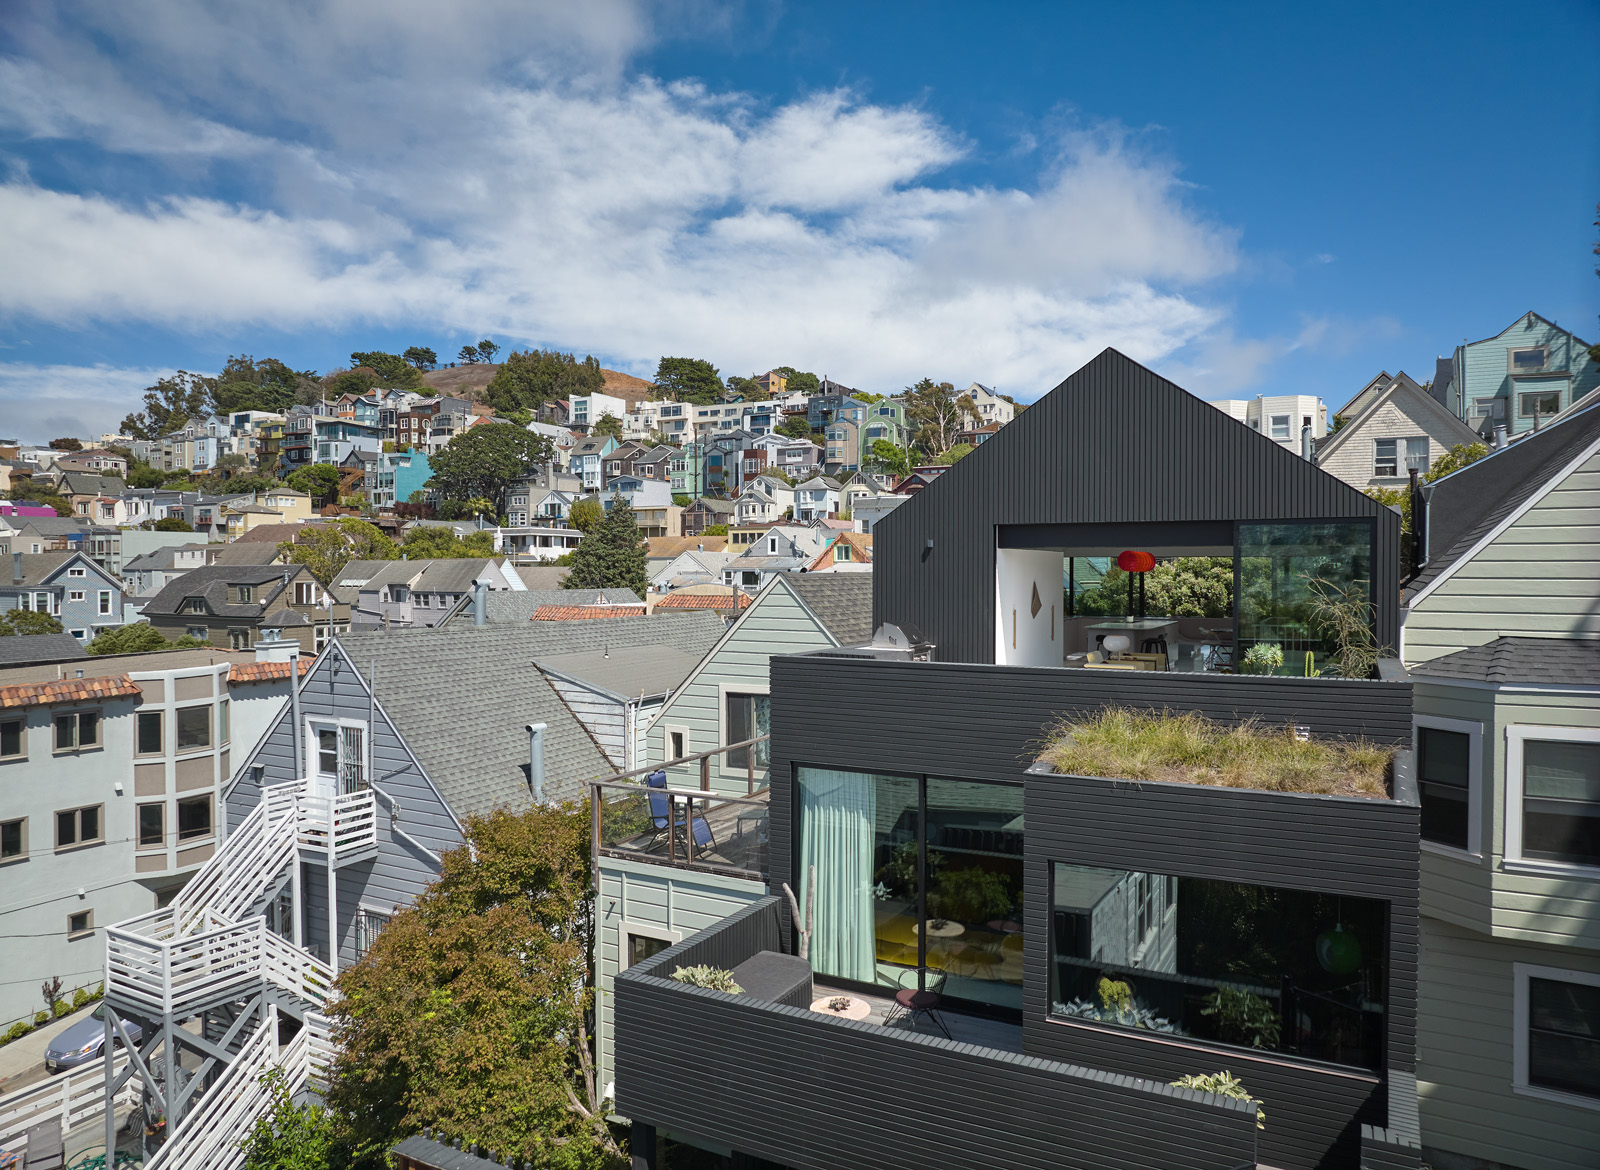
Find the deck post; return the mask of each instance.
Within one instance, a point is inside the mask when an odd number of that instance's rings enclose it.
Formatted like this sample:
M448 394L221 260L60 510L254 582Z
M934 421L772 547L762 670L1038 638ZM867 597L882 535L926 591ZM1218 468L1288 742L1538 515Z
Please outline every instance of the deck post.
M327 891L328 902L329 966L336 976L339 970L337 949L337 871L334 866L333 849L331 839L328 843ZM331 835L331 814L330 816L330 837Z
M115 1143L116 1135L114 1073L114 1028L111 1018L114 1012L105 1008L102 998L102 1009L106 1013L104 1021L104 1066L106 1165L115 1167Z

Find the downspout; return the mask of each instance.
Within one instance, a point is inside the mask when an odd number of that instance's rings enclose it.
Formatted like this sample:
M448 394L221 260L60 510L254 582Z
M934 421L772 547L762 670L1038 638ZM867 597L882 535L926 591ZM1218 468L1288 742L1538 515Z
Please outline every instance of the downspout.
M545 781L545 769L543 737L548 725L543 722L525 725L530 737L529 748L529 784L532 798L535 805L544 803L543 789Z

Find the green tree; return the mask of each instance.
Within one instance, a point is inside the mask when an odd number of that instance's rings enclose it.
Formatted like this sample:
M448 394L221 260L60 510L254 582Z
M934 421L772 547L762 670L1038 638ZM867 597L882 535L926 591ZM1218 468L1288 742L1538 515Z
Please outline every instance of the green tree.
M1486 444L1479 442L1464 444L1455 444L1433 464L1423 477L1428 482L1432 482L1442 477L1467 466L1486 456L1489 452Z
M367 367L377 375L379 385L386 387L412 388L423 384L419 369L408 362L405 357L380 351L352 352L350 357L353 368Z
M785 393L799 393L811 396L820 394L820 380L814 373L796 370L792 367L778 367L773 371L785 377Z
M410 560L433 559L488 558L494 556L493 537L489 531L472 532L463 537L458 535L451 528L421 527L410 530L400 548Z
M709 536L726 536L728 533L728 526L726 523L707 525L702 531L702 535Z
M238 453L229 453L219 456L214 466L214 471L229 473L246 470L249 466L248 456Z
M366 366L358 366L352 369L340 371L331 371L323 378L323 388L327 396L336 398L346 394L361 396L380 384L381 378L375 370Z
M457 361L464 364L479 364L481 356L476 346L468 345L464 345L459 352Z
M0 614L0 636L16 636L61 633L64 629L60 621L48 614L30 610L13 609Z
M910 449L897 446L888 440L873 440L869 462L874 470L901 478L910 474L915 462Z
M562 583L564 589L597 589L625 587L644 598L648 585L646 546L639 533L632 507L619 495L613 495L604 518L588 532L575 550L572 568Z
M595 436L608 437L621 441L623 434L623 423L610 413L604 413L596 422L591 430Z
M165 532L194 532L195 530L191 524L179 516L166 516L153 523L151 530Z
M391 560L399 558L399 545L369 522L351 517L342 517L332 522L302 527L294 539L280 543L278 548L287 563L304 564L323 586L328 586L351 560Z
M726 378L726 389L729 394L738 396L742 401L764 401L770 399L770 395L764 387L755 376L743 377L734 375Z
M130 461L127 481L130 487L147 489L160 487L166 478L166 473L147 464L135 461Z
M285 481L289 487L312 497L313 506L330 501L339 489L340 475L338 469L331 465L318 463L301 468L290 474Z
M605 508L596 496L584 496L574 501L569 510L568 521L571 526L586 535L592 533L605 517Z
M315 371L296 371L278 359L266 358L258 361L249 355L231 355L222 370L211 382L211 406L213 413L253 410L283 413L295 404L309 404L317 401L322 388Z
M73 517L76 511L71 501L60 494L46 482L35 483L27 479L22 479L14 482L9 494L11 500L32 505L53 507L59 517Z
M351 1151L340 1150L335 1117L323 1107L310 1104L296 1105L288 1090L286 1073L275 1066L258 1079L270 1099L270 1107L257 1120L239 1146L245 1155L241 1170L341 1170L350 1163Z
M48 441L48 447L53 450L65 452L77 452L83 449L83 443L75 437L63 437Z
M103 631L86 646L86 652L91 655L121 654L154 651L168 649L172 646L163 635L145 620Z
M482 339L477 346L477 350L480 362L487 364L493 364L495 355L500 351L500 347L489 339Z
M153 440L177 430L190 420L206 416L215 386L215 379L180 370L174 376L160 379L144 393L144 411L127 415L120 426L121 433L143 440Z
M486 401L499 413L505 415L521 410L535 412L547 401L597 392L604 386L604 375L598 360L591 355L579 362L573 354L548 349L511 352L494 374L484 392Z
M808 418L803 414L795 414L787 417L777 427L777 433L792 439L810 439L812 434Z
M418 346L411 346L406 349L402 356L406 362L418 370L432 370L437 366L438 362L437 354L430 348Z
M395 915L360 961L340 972L339 997L330 1008L341 1038L327 1099L348 1126L352 1144L373 1152L373 1166L394 1141L427 1125L542 1167L625 1167L596 1088L585 1015L592 1003L588 958L593 940L587 814L568 805L468 819L468 846L446 853L440 875L413 906Z
M1179 557L1161 560L1145 577L1147 613L1174 616L1224 618L1232 615L1233 565L1229 557ZM1098 583L1081 589L1074 600L1074 612L1079 615L1126 615L1128 607L1128 575L1112 563Z
M689 495L678 493L672 495L672 502L674 506L685 508L690 507L693 501Z
M659 362L655 377L655 392L657 396L682 402L707 405L717 401L724 390L717 368L705 360L662 356Z
M925 377L908 389L905 398L907 420L914 429L913 442L925 452L932 454L947 451L954 443L955 434L961 427L963 411L951 383L935 383L929 378Z
M552 459L552 447L546 438L512 425L481 425L457 434L444 448L430 457L433 474L427 486L438 488L444 499L462 502L480 498L501 501L508 484Z
M970 444L958 443L942 453L938 461L952 466L975 450Z

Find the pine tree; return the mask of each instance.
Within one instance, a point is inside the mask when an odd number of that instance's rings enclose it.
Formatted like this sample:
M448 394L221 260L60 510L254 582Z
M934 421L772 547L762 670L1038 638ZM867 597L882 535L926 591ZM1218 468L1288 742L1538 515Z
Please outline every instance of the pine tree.
M614 495L605 518L586 535L572 554L572 566L562 585L565 589L590 589L629 588L642 599L647 589L647 568L646 547L640 536L633 509L621 495Z

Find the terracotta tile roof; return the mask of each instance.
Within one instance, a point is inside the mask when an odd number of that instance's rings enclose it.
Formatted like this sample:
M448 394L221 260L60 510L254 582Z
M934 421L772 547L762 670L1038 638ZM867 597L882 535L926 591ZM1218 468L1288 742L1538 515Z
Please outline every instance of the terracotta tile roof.
M647 614L643 606L607 605L541 605L533 615L531 621L561 621L627 617L642 617Z
M230 685L250 684L287 679L289 663L285 662L253 662L233 665L230 669L229 676ZM312 658L301 656L298 661L299 674L303 676L310 670Z
M141 695L141 689L125 674L69 679L39 683L0 687L0 708L12 708L96 700Z
M655 609L713 609L734 608L733 595L725 590L716 594L696 594L672 593L656 602ZM737 596L737 608L742 610L752 604L752 598L748 594L741 591Z

